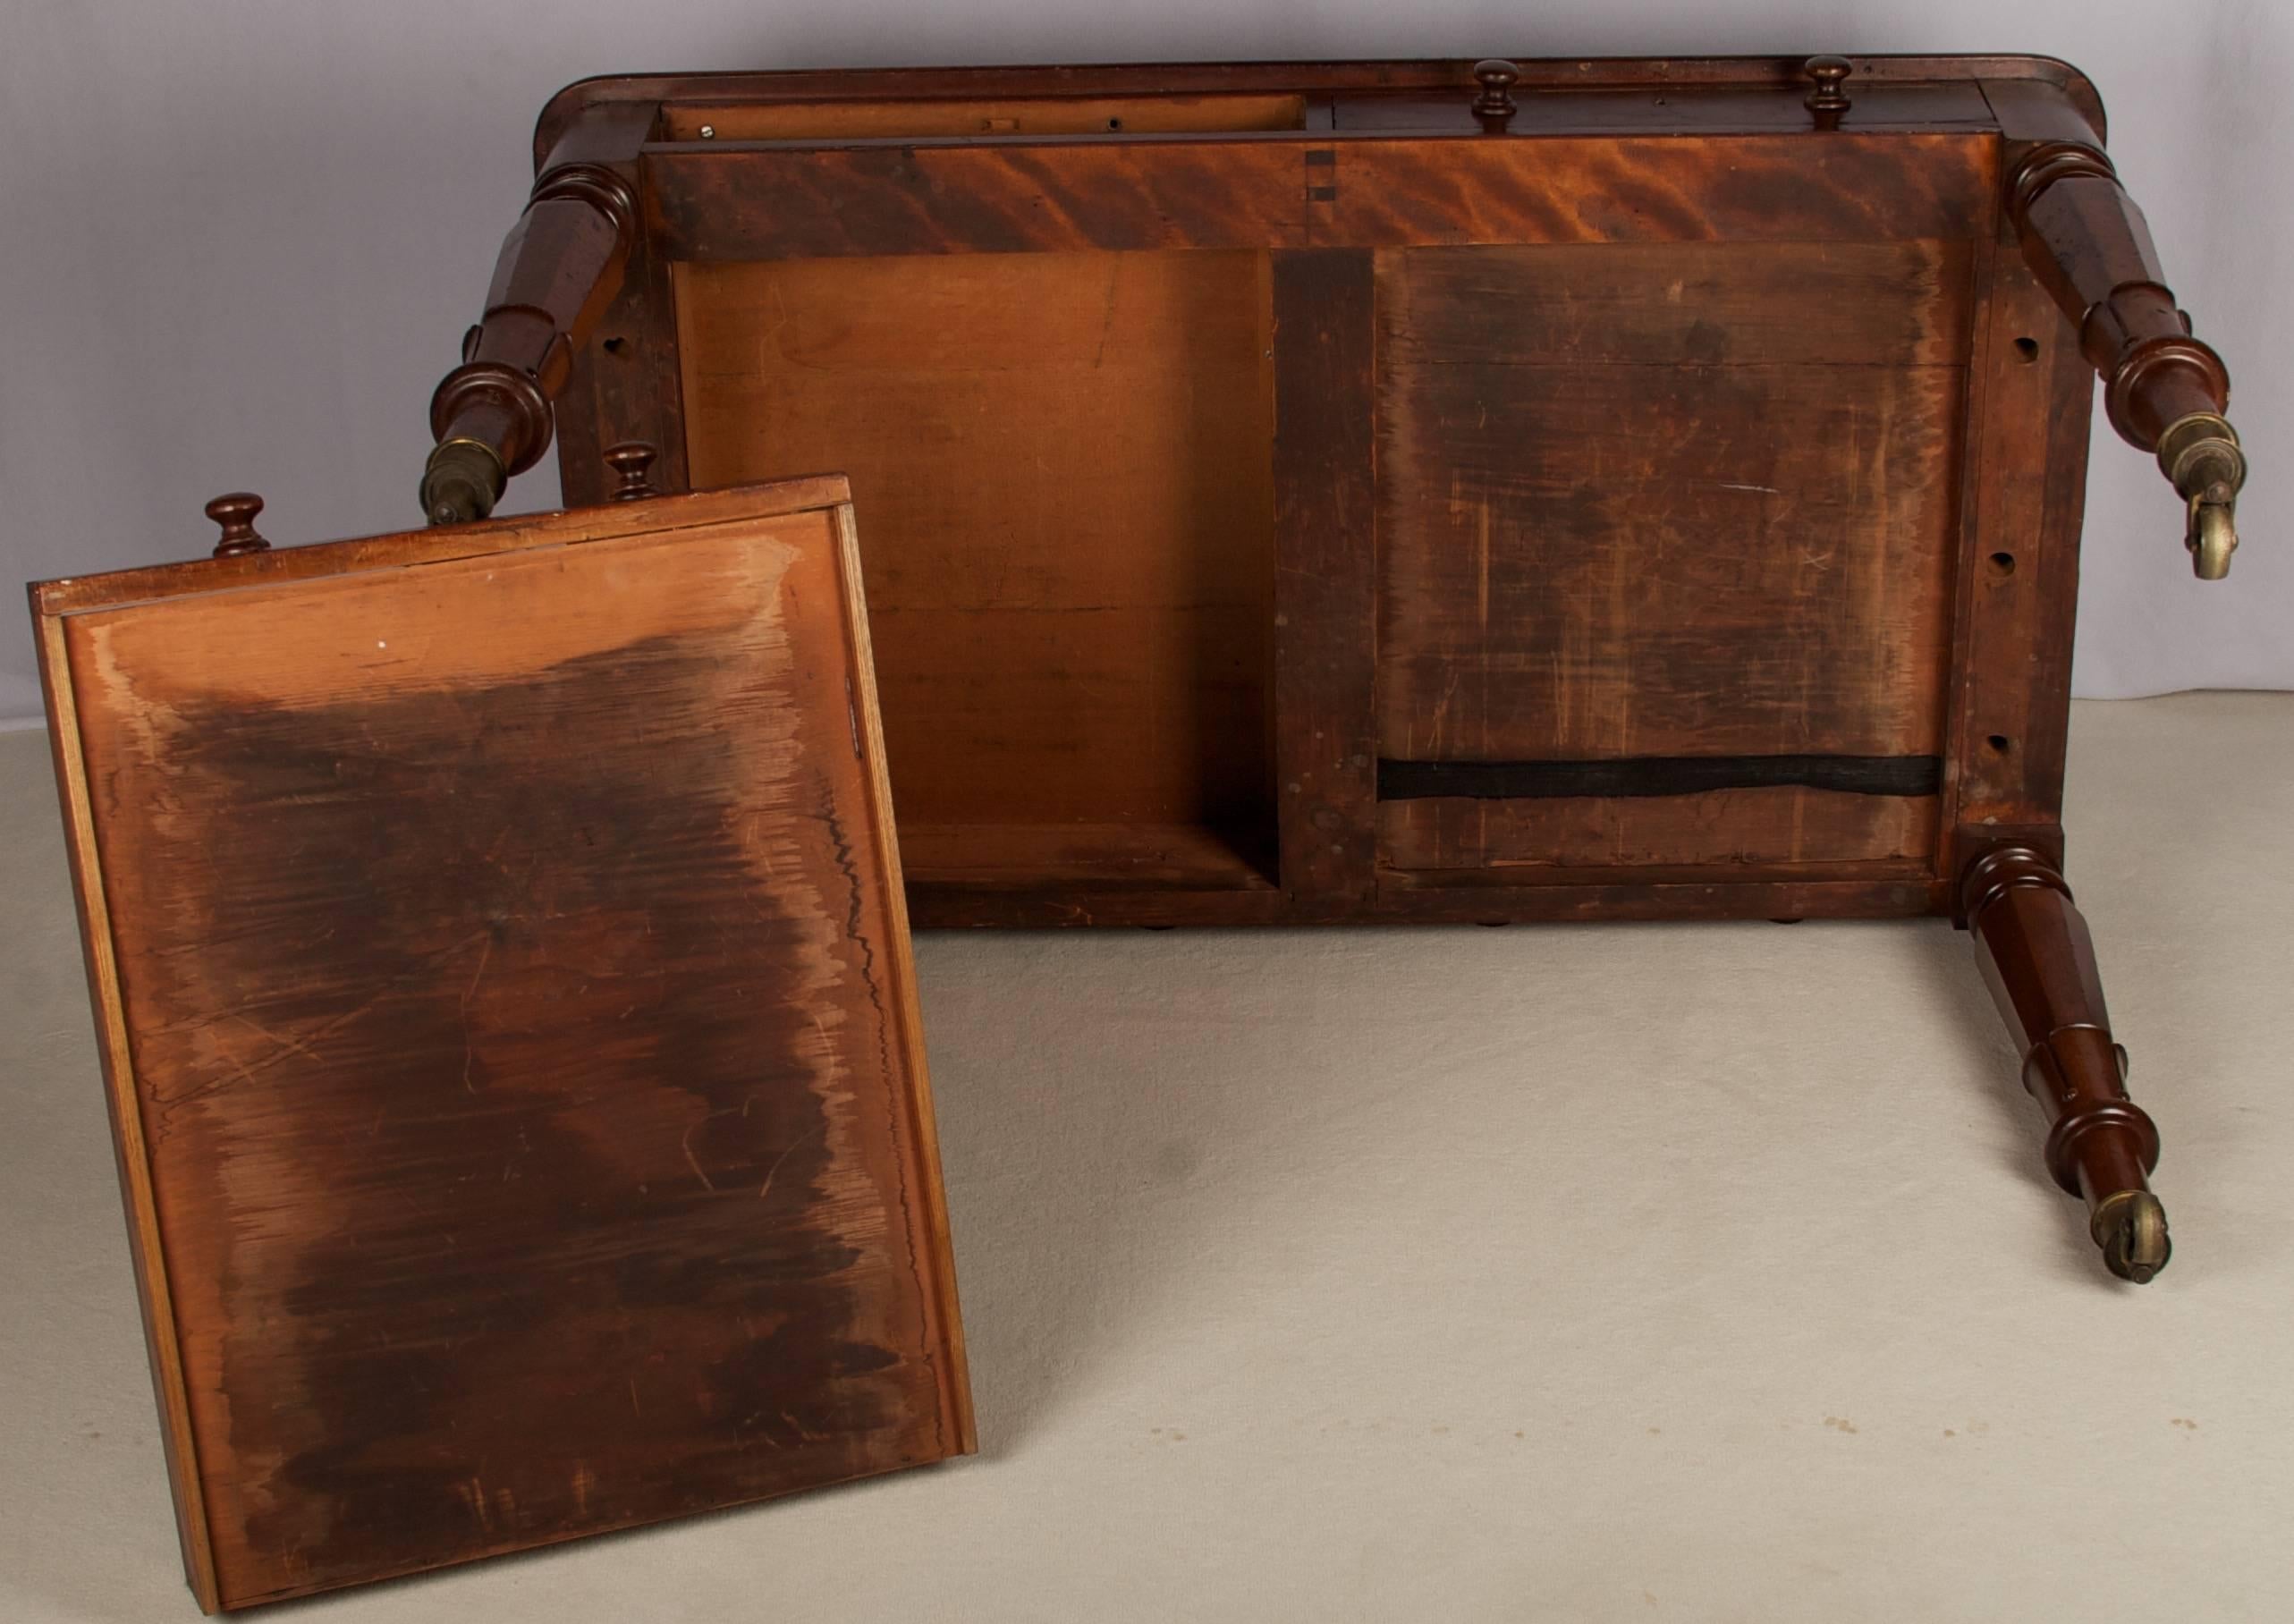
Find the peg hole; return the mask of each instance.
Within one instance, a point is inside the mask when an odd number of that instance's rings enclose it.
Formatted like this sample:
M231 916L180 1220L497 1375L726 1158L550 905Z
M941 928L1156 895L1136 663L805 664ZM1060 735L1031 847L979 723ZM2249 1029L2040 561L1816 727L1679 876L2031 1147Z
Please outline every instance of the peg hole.
M1985 744L1988 750L1995 756L2004 756L2009 753L2012 743L2007 736L1995 733L1986 737Z
M1124 125L1121 117L1110 117L1106 122L1106 128L1111 131L1121 131Z
M1993 575L2003 578L2013 575L2017 563L2016 558L2010 552L1997 551L1990 554L1988 560L1989 566Z
M2039 344L2036 339L2027 336L2019 336L2014 340L2014 347L2020 360L2027 365L2036 361L2039 351Z
M623 354L627 345L626 338L619 335L607 338L603 341L602 347L605 352L617 356Z

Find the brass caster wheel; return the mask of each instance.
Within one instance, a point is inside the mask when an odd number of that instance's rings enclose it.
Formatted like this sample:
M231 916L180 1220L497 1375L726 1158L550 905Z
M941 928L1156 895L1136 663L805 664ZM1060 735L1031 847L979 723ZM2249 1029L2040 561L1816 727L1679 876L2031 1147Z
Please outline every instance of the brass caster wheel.
M2147 1283L2165 1266L2172 1252L2163 1206L2152 1192L2123 1191L2110 1197L2095 1211L2090 1230L2112 1274L2137 1284Z

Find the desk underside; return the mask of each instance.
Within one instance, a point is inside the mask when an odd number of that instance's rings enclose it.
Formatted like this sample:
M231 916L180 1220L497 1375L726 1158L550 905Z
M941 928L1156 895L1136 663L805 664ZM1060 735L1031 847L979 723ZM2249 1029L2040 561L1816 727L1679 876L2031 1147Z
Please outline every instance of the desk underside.
M1429 97L1246 95L890 105L670 97L643 155L649 240L559 402L569 501L595 495L595 446L644 436L671 447L672 476L705 488L836 469L852 480L904 863L918 924L1235 923L1337 919L1866 916L1943 911L1960 830L2054 828L2091 373L2002 222L2000 132L1976 83L1883 87L1872 127L1822 135L1775 127L1774 97L1715 87L1686 126L1557 132L1495 141L1428 129L1455 110Z

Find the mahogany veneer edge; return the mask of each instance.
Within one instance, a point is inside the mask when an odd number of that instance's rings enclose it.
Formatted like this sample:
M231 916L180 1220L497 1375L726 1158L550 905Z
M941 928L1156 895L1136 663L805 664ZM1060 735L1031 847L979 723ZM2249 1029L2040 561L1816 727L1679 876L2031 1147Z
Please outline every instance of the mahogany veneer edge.
M62 618L41 612L41 585L30 588L43 656L40 664L49 734L106 1094L148 1361L160 1411L162 1441L187 1582L203 1612L213 1614L223 1605L203 1496L179 1340L120 987L100 851L97 842Z
M947 1360L937 1371L944 1415L954 1422L949 1453L966 1456L978 1451L977 1429L957 1290L919 1002L913 995L898 1001L898 1024L909 1093L905 1104L914 1138L908 1147L912 1187L924 1196L931 1256L913 1259L918 1273L932 1279L935 1339ZM888 945L894 984L913 988L916 979L908 901L898 842L893 835L893 808L863 588L854 506L848 498L834 504L834 514L845 621L850 631L846 682L854 700L855 749L860 756L891 926Z

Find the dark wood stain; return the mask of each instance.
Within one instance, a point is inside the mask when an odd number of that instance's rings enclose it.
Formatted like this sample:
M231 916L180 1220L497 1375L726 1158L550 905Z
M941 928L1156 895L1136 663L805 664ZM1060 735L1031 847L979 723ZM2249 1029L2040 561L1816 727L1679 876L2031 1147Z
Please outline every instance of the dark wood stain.
M279 1319L291 1342L227 1337L221 1372L233 1457L280 1456L277 1480L295 1491L246 1521L250 1547L289 1552L313 1581L447 1560L499 1526L547 1537L593 1521L588 1500L686 1510L741 1498L821 1468L808 1442L831 1441L837 1471L860 1463L852 1443L898 1419L882 1390L842 1379L885 1369L901 1356L855 1338L851 1244L807 1221L830 1150L801 1007L756 1019L782 989L804 986L807 940L773 898L745 880L728 830L741 812L720 739L597 740L587 723L629 694L690 691L714 652L668 644L576 662L546 680L337 709L188 710L177 792L240 809L234 839L152 850L152 861L207 867L207 914L182 948L165 1001L284 1034L324 1033L296 1051L225 1042L231 1070L157 1099L155 1149L183 1180L244 1155L250 1113L267 1119L265 1149L327 1199L326 1228L266 1265L292 1284L226 1290L233 1325ZM693 1122L683 1170L664 1156L633 1165L622 1137L641 1102ZM280 943L335 931L309 974L272 994ZM448 810L436 842L399 835L423 807Z
M100 613L72 627L120 960L124 1013L188 1380L190 1417L224 1605L244 1604L782 1493L961 1452L969 1443L934 1251L937 1187L919 1187L903 1012L912 994L890 935L847 681L829 526L815 519L809 547L698 543L637 567L693 571L694 605L657 591L631 604L632 639L473 623L484 573L488 609L579 605L629 569L605 546L468 564L275 608L314 651L310 665L228 654L201 669L245 596ZM485 675L366 671L343 683L343 631L369 621L394 639L492 635L564 657L504 657Z
M1390 759L1525 760L1689 755L1929 755L1941 748L1950 615L1959 398L1966 331L1964 254L1927 244L1826 249L1733 244L1676 249L1422 250L1381 256L1381 748ZM1853 292L1858 314L1804 314Z

